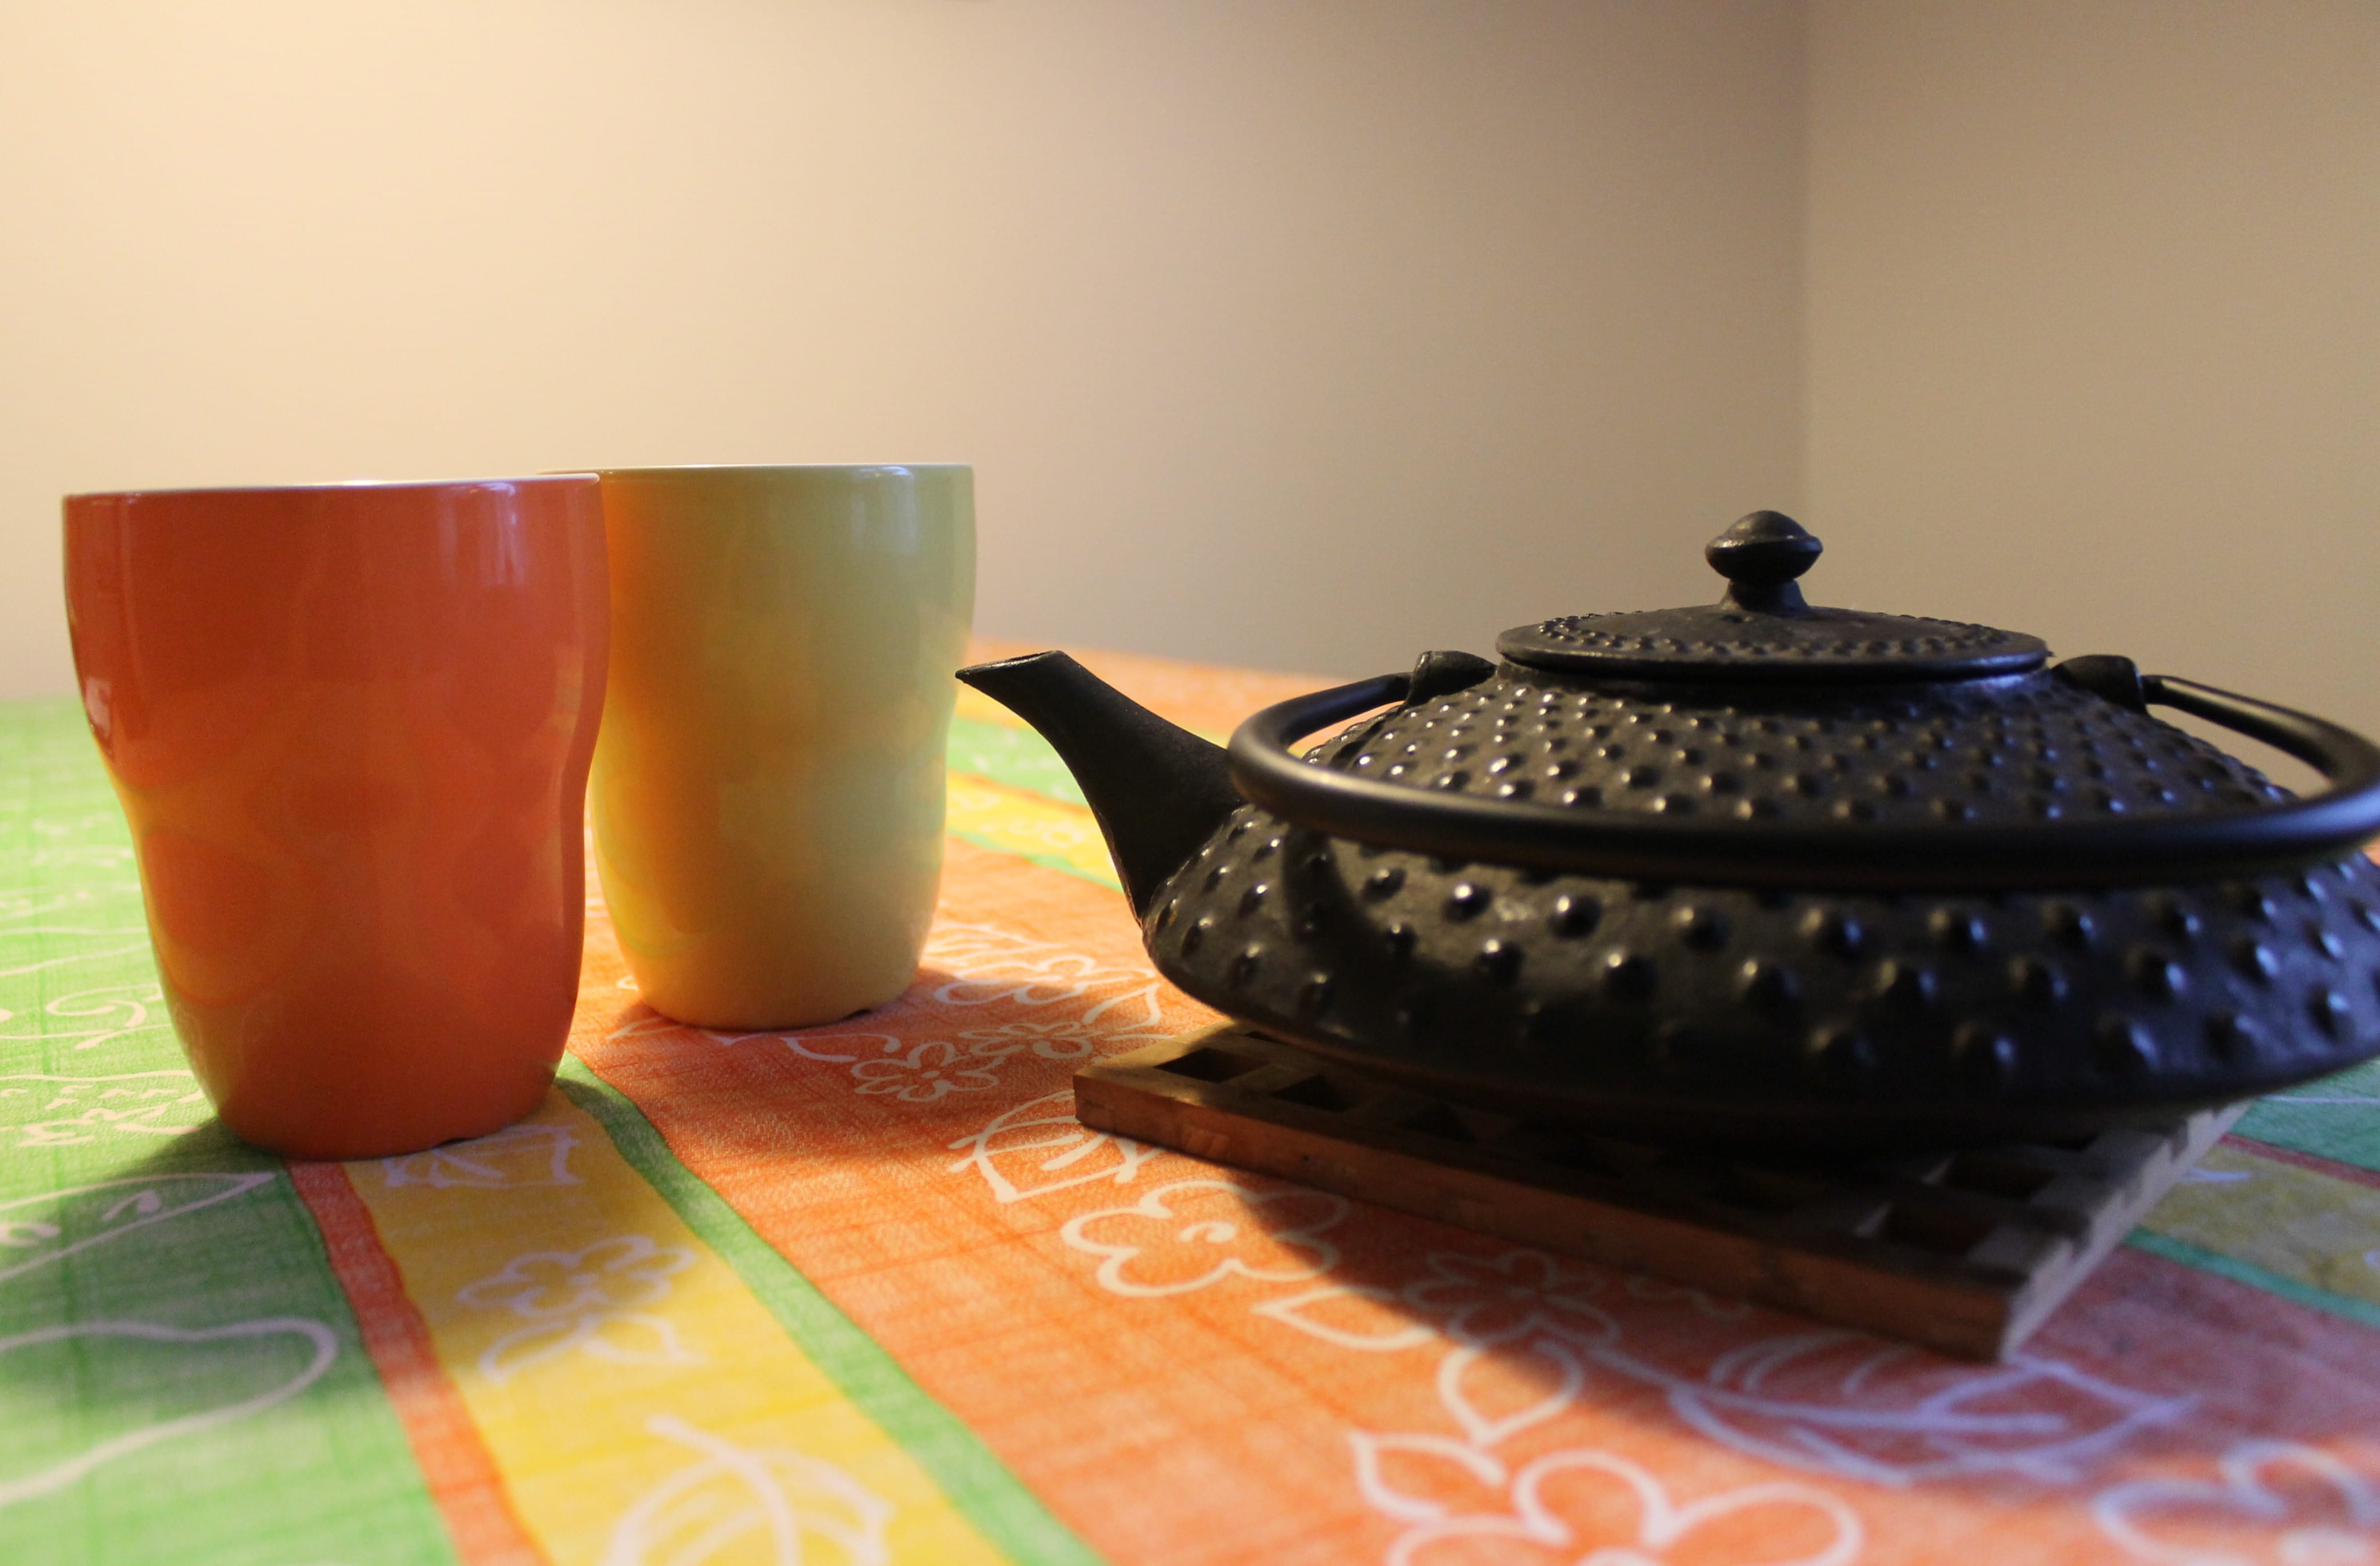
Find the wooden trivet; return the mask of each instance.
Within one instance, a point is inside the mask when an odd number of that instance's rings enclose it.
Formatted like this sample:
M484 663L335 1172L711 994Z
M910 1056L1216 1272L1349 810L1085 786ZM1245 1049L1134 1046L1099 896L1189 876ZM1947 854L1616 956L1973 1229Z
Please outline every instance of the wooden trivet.
M2015 1143L1845 1167L1772 1159L1740 1161L1545 1127L1429 1099L1227 1024L1085 1068L1075 1078L1077 1115L1086 1126L1501 1237L1905 1339L1967 1358L1992 1359L2010 1354L2245 1110L2235 1104L2143 1128L2112 1129L2070 1144Z

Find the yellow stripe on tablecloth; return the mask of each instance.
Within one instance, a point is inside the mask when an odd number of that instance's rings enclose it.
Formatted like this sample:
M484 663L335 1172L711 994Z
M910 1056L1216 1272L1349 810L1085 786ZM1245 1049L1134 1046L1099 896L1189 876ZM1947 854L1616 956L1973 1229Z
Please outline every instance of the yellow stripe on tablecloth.
M1004 1560L954 1509L922 1469L806 1355L737 1275L619 1154L601 1127L557 1091L533 1118L492 1137L402 1159L349 1164L349 1173L506 1486L520 1521L557 1566L679 1566L768 1560L971 1562Z
M1120 884L1099 825L1087 808L996 783L978 775L953 771L948 779L946 831L979 846L1039 860L1112 887Z
M982 692L963 685L958 687L954 715L958 718L994 723L1008 727L1024 728L1028 726L1008 708Z
M2187 1181L2172 1189L2142 1222L2143 1229L2254 1267L2278 1279L2380 1306L2380 1189L2271 1157L2233 1142L2211 1148Z

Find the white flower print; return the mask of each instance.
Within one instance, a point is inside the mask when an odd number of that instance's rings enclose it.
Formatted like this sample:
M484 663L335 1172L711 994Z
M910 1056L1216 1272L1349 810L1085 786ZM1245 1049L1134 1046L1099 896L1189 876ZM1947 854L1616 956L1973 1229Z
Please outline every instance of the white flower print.
M1175 1182L1151 1191L1134 1206L1077 1214L1062 1228L1061 1238L1075 1249L1104 1257L1096 1276L1101 1286L1121 1296L1153 1297L1193 1292L1232 1275L1270 1281L1301 1281L1318 1277L1338 1262L1338 1249L1318 1236L1346 1216L1348 1205L1336 1196L1298 1187L1256 1192L1227 1181L1206 1179Z
M2093 1505L2094 1517L2105 1533L2138 1560L2171 1566L2367 1566L2380 1562L2380 1483L2330 1451L2296 1442L2254 1439L2234 1445L2220 1461L2216 1479L2162 1478L2129 1481L2102 1491Z
M925 1040L902 1052L898 1039L887 1039L884 1048L892 1052L888 1058L862 1061L850 1068L862 1094L891 1094L906 1102L933 1102L953 1092L983 1091L998 1085L997 1065L1010 1050L989 1055L963 1054L953 1042Z
M577 1351L618 1363L697 1363L700 1357L685 1348L671 1322L640 1307L660 1304L671 1293L673 1275L694 1264L693 1253L681 1247L663 1247L643 1235L620 1235L574 1252L533 1252L516 1257L500 1272L459 1290L458 1301L481 1309L508 1310L528 1323L499 1339L481 1354L479 1366L493 1381L502 1382L529 1366Z
M1615 1452L1585 1449L1548 1453L1512 1472L1496 1456L1440 1438L1358 1438L1359 1485L1376 1508L1412 1525L1390 1548L1390 1566L1433 1566L1439 1560L1543 1561L1548 1566L1665 1566L1688 1560L1727 1560L1746 1566L1849 1566L1863 1547L1864 1530L1857 1513L1840 1498L1792 1481L1758 1483L1680 1504L1650 1470ZM1382 1460L1393 1450L1408 1461L1434 1461L1439 1484L1411 1490L1392 1480ZM1458 1511L1456 1507L1507 1486L1506 1511Z
M1518 1250L1492 1258L1452 1253L1432 1253L1427 1259L1433 1276L1406 1285L1402 1293L1409 1305L1445 1317L1445 1332L1460 1345L1481 1347L1509 1342L1541 1331L1588 1343L1616 1340L1619 1329L1610 1317L1588 1300L1602 1288L1602 1278L1586 1270L1564 1268L1540 1252Z
M967 1043L970 1055L1000 1058L1027 1050L1038 1058L1052 1061L1082 1060L1097 1055L1100 1042L1126 1037L1091 1027L1079 1021L1014 1022L1003 1026L963 1031L957 1036Z

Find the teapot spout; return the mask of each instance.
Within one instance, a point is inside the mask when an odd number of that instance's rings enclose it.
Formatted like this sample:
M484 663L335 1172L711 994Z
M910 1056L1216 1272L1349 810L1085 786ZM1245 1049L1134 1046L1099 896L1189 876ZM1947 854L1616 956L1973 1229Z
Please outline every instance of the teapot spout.
M1231 783L1225 749L1160 718L1106 684L1065 653L1054 650L960 669L957 679L1002 703L1039 733L1065 762L1090 804L1135 916L1145 917L1160 888L1245 802Z

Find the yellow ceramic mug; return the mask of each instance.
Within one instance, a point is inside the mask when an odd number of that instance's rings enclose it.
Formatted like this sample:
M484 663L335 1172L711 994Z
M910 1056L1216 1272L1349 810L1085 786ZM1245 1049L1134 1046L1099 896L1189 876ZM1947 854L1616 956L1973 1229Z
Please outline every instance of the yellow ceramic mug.
M613 604L611 669L591 784L600 877L624 953L647 1002L665 1015L707 1027L753 1029L818 1025L888 1002L910 983L935 903L941 859L946 732L971 616L974 579L972 469L962 465L907 467L728 467L601 470Z

